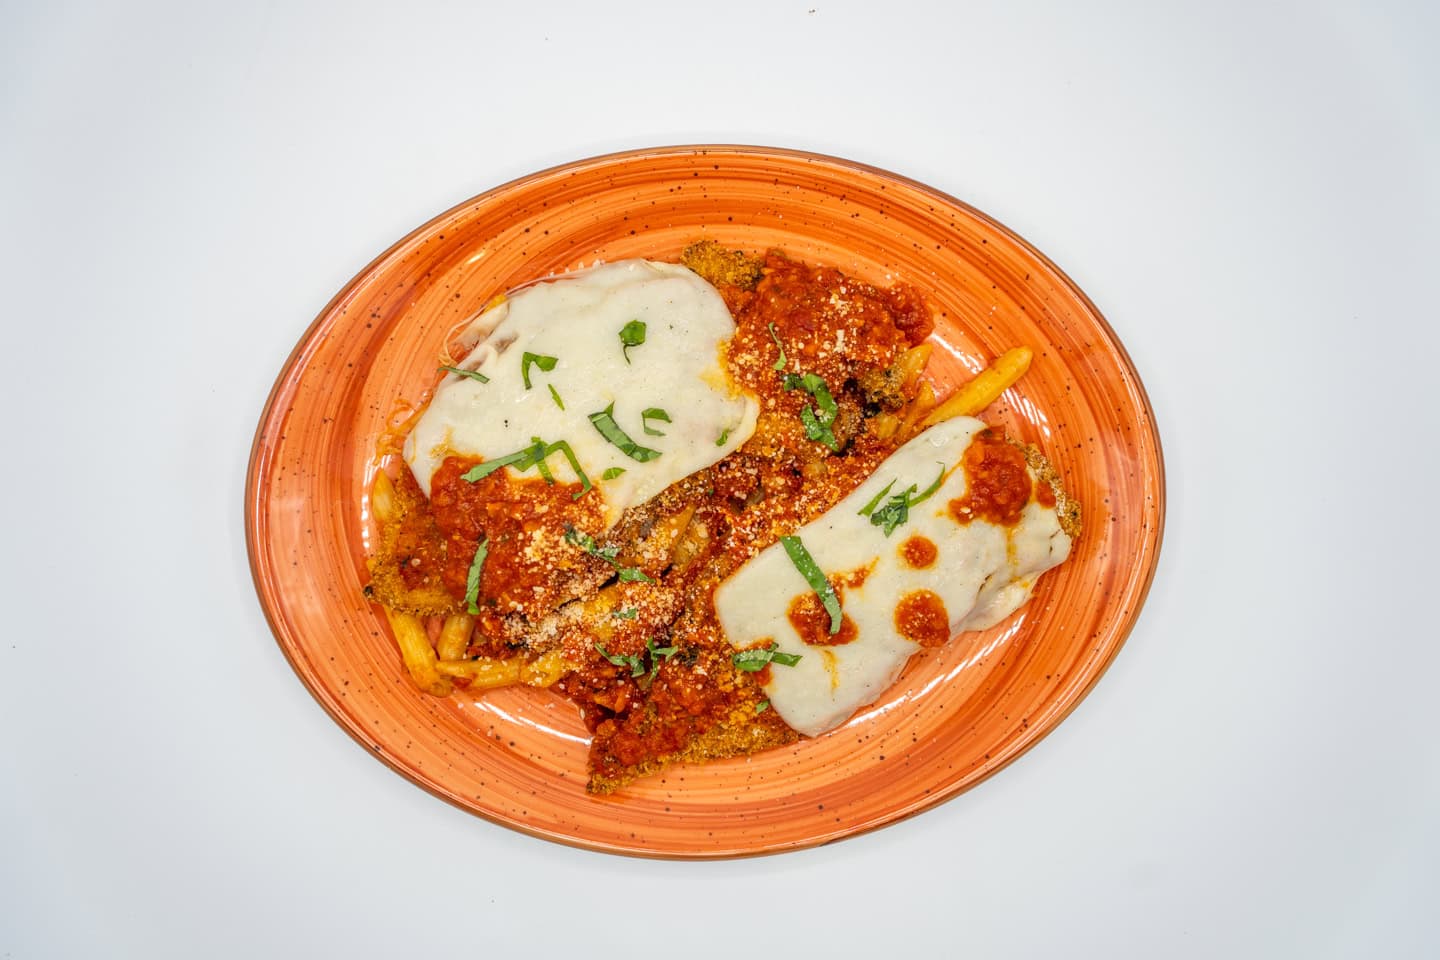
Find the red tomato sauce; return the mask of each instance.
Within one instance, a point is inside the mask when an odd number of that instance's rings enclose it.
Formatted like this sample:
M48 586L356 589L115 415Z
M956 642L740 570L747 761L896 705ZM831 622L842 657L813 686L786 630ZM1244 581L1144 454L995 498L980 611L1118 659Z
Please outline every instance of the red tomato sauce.
M858 627L848 614L843 613L838 631L832 634L830 630L831 622L830 614L825 611L817 595L811 592L795 596L788 606L787 617L792 626L803 641L809 645L829 646L848 644L858 637Z
M563 598L560 591L566 573L583 569L592 560L563 538L567 529L598 530L602 524L598 498L574 496L582 490L581 484L548 483L538 478L515 478L503 467L473 483L463 479L463 474L481 461L451 456L445 459L432 478L430 511L447 547L443 576L446 587L456 597L465 597L467 578L481 539L486 541L487 554L483 564L477 600L483 634L488 619L513 613L536 614L552 611Z
M1023 451L1009 442L997 431L986 429L977 433L962 457L962 464L967 480L967 490L963 496L949 502L950 515L958 522L965 524L977 519L983 519L1001 526L1013 526L1019 522L1022 510L1031 498L1032 486Z
M894 622L900 635L924 647L937 647L946 643L950 636L948 613L942 599L936 594L927 590L919 590L907 594L900 600L895 609Z
M924 569L933 565L938 557L938 551L936 545L926 537L917 534L910 537L902 543L899 553L903 561L912 568L919 569Z

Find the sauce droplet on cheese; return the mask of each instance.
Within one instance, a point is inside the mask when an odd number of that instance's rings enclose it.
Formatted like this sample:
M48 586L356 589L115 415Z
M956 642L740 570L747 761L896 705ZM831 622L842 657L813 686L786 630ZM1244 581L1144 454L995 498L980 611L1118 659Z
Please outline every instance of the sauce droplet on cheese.
M928 590L918 590L906 594L897 605L894 619L897 633L923 647L937 647L946 643L950 637L949 616L944 603L938 595Z
M976 519L983 519L1001 526L1013 526L1020 521L1022 510L1030 499L1032 487L1023 451L1006 440L998 432L987 429L977 433L961 459L967 482L965 495L949 501L949 513L958 523L967 524Z
M915 569L924 569L933 565L937 558L938 552L934 543L924 536L914 535L905 540L900 549L900 556L909 566Z
M830 646L847 644L855 640L859 632L855 621L848 615L843 613L839 630L832 635L829 630L831 620L829 613L825 611L818 597L812 592L795 596L788 605L787 618L803 642L813 646ZM837 591L843 603L843 587L838 587Z

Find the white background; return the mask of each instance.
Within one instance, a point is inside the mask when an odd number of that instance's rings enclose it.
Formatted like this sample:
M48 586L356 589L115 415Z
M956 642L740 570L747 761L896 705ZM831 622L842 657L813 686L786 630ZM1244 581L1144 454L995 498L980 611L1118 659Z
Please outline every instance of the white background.
M1427 597L1435 588L1437 273L1440 263L1440 22L1435 4L1195 3L619 3L103 4L0 3L0 384L9 435L0 542L0 957L517 956L752 957L798 948L844 956L1435 957L1440 950L1439 636ZM409 230L460 200L541 167L617 149L685 142L739 142L807 148L890 168L976 204L1040 247L1089 293L1126 343L1153 399L1167 459L1170 509L1158 577L1136 631L1094 693L1039 747L980 787L905 823L815 851L720 864L652 862L576 851L509 832L445 805L377 763L326 716L291 672L265 626L250 580L242 532L242 490L251 436L272 380L309 321L355 272Z

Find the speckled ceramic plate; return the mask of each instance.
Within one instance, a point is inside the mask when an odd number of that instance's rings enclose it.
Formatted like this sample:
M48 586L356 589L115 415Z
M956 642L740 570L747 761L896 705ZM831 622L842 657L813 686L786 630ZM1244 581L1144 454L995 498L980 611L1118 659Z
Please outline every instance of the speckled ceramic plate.
M1133 626L1154 572L1163 521L1163 470L1153 418L1138 377L1116 336L1082 292L1039 252L989 217L939 192L893 174L824 156L747 147L679 147L604 156L534 174L470 200L414 231L362 271L318 316L281 372L257 430L246 492L246 533L259 597L283 651L318 701L350 735L397 771L438 796L488 819L548 839L614 852L671 857L720 857L778 851L831 841L904 818L975 784L1013 760L1055 726L1095 684ZM1037 355L1029 374L984 415L1045 450L1085 508L1085 530L1068 562L1042 579L1030 605L1000 626L915 658L886 697L831 734L749 758L677 768L603 799L584 793L587 734L574 707L550 691L517 689L443 700L420 695L410 684L382 617L362 597L370 525L366 499L375 443L400 398L418 399L434 382L437 353L449 329L499 292L550 273L627 257L672 258L698 237L756 251L775 246L809 262L833 265L879 285L904 280L927 292L937 320L930 376L942 393L1009 346L1029 344Z

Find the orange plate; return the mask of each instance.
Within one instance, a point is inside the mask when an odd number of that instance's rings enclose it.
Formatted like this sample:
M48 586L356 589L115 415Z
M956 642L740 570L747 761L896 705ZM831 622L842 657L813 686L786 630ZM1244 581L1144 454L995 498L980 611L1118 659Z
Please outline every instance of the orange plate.
M1112 330L1080 290L1036 250L989 217L939 192L889 173L838 159L775 149L714 146L643 150L586 160L528 176L468 201L419 228L362 271L318 316L279 376L256 433L246 492L246 536L259 597L279 644L316 699L351 736L402 774L443 799L502 824L545 838L605 851L664 857L722 857L818 845L898 820L970 787L1014 759L1057 724L1096 682L1133 626L1155 569L1163 522L1163 468L1153 417L1137 374ZM443 700L420 695L410 684L382 616L362 596L369 523L366 495L376 443L401 398L419 399L436 380L436 357L447 332L497 293L546 275L627 256L674 260L684 245L700 237L756 252L775 246L811 263L833 265L878 285L904 280L927 292L937 320L929 373L942 393L1008 347L1027 343L1036 350L1032 369L984 415L1046 451L1084 507L1085 530L1068 562L1043 578L1029 606L993 630L961 636L936 653L917 656L883 699L828 735L745 759L676 768L603 799L584 793L587 735L574 707L550 691L517 689Z

